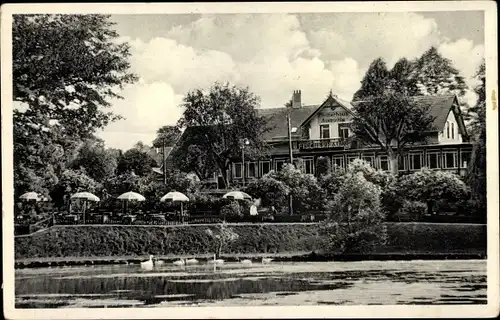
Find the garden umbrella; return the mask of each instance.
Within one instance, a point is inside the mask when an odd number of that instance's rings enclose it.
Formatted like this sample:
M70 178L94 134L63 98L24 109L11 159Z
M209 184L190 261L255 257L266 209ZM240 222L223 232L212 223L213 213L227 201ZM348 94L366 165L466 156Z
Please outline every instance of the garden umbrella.
M78 192L71 196L71 199L80 199L84 200L83 215L83 223L85 223L85 219L86 207L87 201L91 201L98 202L100 201L99 197L98 197L93 194L89 192Z
M170 192L163 196L160 200L162 202L169 200L173 202L181 202L181 219L183 219L183 202L188 202L189 200L189 198L187 196L180 192L178 192L172 191L174 192Z
M122 194L118 197L118 199L124 201L124 210L125 208L125 201L129 202L130 201L145 201L145 197L138 193L130 191Z
M252 197L246 193L245 192L237 191L232 191L223 195L223 198L230 199L241 200L248 199L252 199Z
M35 192L28 192L23 194L18 198L25 200L33 200L38 201L40 200L40 196Z

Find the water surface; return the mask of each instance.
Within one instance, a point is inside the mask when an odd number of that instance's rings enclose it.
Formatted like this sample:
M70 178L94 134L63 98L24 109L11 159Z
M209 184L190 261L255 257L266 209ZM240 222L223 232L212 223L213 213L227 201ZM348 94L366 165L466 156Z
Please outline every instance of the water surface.
M215 271L213 266L204 264L195 266L178 267L168 264L156 267L152 270L144 270L138 265L125 265L24 269L16 270L15 290L16 294L16 308L123 307L217 306L310 305L372 305L417 304L486 304L486 260L394 261L273 263L265 265L255 262L251 266L232 263L218 266Z

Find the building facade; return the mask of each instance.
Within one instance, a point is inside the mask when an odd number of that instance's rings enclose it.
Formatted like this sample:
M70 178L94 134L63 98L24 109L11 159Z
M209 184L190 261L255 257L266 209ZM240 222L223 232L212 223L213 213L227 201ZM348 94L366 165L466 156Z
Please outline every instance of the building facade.
M330 93L321 105L302 105L300 91L294 91L290 107L259 109L259 113L268 119L271 130L266 133L264 137L270 148L266 154L258 159L245 159L244 163L240 161L233 164L228 176L232 185L240 185L263 176L273 170L280 170L285 164L290 162L290 148L291 146L294 163L300 163L300 168L306 173L315 174L318 157L326 157L331 164L332 170L341 170L347 167L349 163L356 159L366 160L374 168L386 171L391 170L389 159L379 146L360 145L354 138L350 126L353 116L353 103L341 99ZM443 96L423 96L415 97L415 102L420 105L427 105L434 120L434 131L430 132L426 142L406 147L399 158L399 172L413 172L425 167L438 170L450 170L465 176L472 152L472 144L469 139L456 96L445 95ZM213 178L207 181L209 188L217 188L221 178L215 172Z

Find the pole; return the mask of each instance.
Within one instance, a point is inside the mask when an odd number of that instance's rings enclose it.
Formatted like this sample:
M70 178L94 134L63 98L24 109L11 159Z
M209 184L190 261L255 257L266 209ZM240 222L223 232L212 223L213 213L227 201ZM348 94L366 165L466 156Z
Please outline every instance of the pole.
M289 145L289 152L290 164L294 165L293 164L293 159L292 146L291 127L291 123L290 114L287 114L288 135ZM289 199L289 214L292 215L293 215L293 205L292 201L293 201L292 195L290 192Z
M164 185L168 184L167 183L166 165L166 151L165 142L164 140L162 141L163 145L163 171Z
M245 146L243 141L242 146L242 183L244 187L245 185L245 159L244 148Z

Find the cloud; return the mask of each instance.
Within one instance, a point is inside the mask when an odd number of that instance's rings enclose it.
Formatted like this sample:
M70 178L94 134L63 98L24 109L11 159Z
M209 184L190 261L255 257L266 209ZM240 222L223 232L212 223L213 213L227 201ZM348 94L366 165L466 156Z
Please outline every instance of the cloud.
M260 97L262 107L282 107L291 97L293 90L301 89L304 104L320 104L330 90L341 97L349 100L357 89L368 65L377 57L383 57L390 67L401 57L416 58L432 46L437 46L442 54L451 59L466 78L472 75L484 53L484 46L475 44L467 39L461 39L453 42L443 36L435 20L416 13L367 13L339 14L241 14L205 15L194 21L173 27L147 41L143 39L126 37L122 38L131 44L131 69L141 77L142 82L127 88L122 94L125 99L113 102L113 109L128 119L111 124L101 135L111 147L130 148L139 140L149 144L155 136L155 131L163 125L174 124L181 115L182 109L178 107L183 95L190 90L197 88L207 88L216 81L245 86ZM468 99L473 100L473 93L468 93Z

